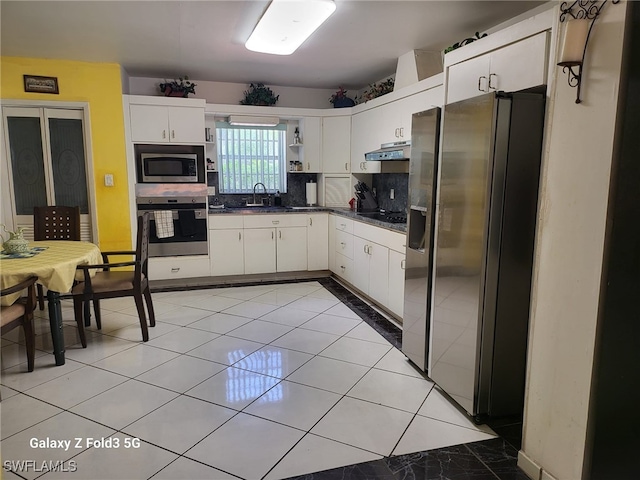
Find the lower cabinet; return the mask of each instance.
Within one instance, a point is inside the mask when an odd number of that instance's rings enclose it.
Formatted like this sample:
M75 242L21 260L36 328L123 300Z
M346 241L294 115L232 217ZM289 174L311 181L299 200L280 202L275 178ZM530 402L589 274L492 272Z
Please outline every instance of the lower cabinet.
M276 271L276 228L256 228L254 229L244 229L244 274L272 273Z
M155 280L180 279L189 278L206 277L210 275L209 263L206 255L202 256L185 256L163 257L154 257L149 259L148 268L148 275L150 279Z
M328 269L328 213L319 213L310 215L297 214L225 215L211 215L209 219L209 227L210 241L209 246L210 272L211 276L254 274Z
M380 305L390 311L398 317L402 319L404 298L404 255L405 234L336 216L333 220L334 228L330 235L334 240L332 246L334 259L331 269L336 275L352 285Z
M405 254L393 250L389 250L388 277L389 286L388 293L388 307L390 311L402 318L403 317L404 301L405 263Z
M276 272L300 271L307 270L308 263L307 254L307 226L303 227L285 227L276 229Z
M306 248L307 254L307 268L309 271L322 270L329 270L329 214L324 214L311 214L308 216L307 235L307 244Z

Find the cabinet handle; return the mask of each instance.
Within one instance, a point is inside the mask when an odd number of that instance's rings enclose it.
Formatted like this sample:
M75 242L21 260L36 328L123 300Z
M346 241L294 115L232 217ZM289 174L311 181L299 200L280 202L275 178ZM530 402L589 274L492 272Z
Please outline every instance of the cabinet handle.
M368 254L367 247L367 245L364 245L363 247L364 253Z
M346 243L344 242L340 242L340 244L344 250L345 246L346 248Z
M482 87L481 89L481 83L482 79L485 79L486 81L486 77L484 76L480 76L478 80L478 90L482 92L486 92L485 91Z
M340 225L342 229L345 229L346 228L346 224L342 223Z
M402 270L404 270L406 265L406 260L404 259L402 259L400 263L400 266Z
M348 163L345 163L345 171L348 171Z
M274 220L273 219L272 224L277 225L279 224L279 220Z
M492 85L492 77L497 77L497 75L492 73L489 75L488 88L491 89L489 90L494 89L495 91L496 87Z
M239 234L239 241L241 241L241 232L239 232L238 236Z
M343 272L345 271L346 267L341 265L340 267Z
M171 138L174 139L175 137L175 132L172 128L171 133Z
M180 271L180 267L172 267L171 270L172 273L176 273Z
M312 218L309 218L309 225L312 226Z
M165 139L166 137L166 130L163 130L162 133L162 138Z
M400 133L400 137L403 138L404 136L404 128L402 127L399 129Z
M279 239L282 239L282 232L280 229L278 233L279 233L278 237L279 235Z
M307 171L310 171L311 170L310 166L310 162L308 162L307 165Z
M272 240L274 239L274 232L273 231L271 232Z

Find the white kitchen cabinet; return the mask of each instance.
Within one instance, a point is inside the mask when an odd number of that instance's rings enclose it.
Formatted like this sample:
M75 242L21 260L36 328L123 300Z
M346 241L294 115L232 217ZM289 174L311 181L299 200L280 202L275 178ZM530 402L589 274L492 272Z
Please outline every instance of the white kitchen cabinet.
M230 229L218 229L210 230L209 250L209 254L212 276L229 275L240 275L245 273L244 260L244 233L242 228L234 228Z
M307 258L307 226L303 227L288 227L276 229L276 272L302 271L307 270L308 261Z
M393 250L389 250L388 285L388 303L387 305L390 311L402 319L403 316L404 303L405 261L405 254Z
M334 247L335 243L335 239L336 233L335 226L336 216L332 214L328 214L328 267L332 272L336 273L335 268L335 254L336 252ZM311 261L310 264L311 267Z
M322 173L321 153L322 133L322 119L319 117L304 117L300 122L300 131L302 143L298 150L299 160L302 164L304 173Z
M132 141L138 143L177 143L200 144L204 143L204 130L205 126L204 115L204 109L199 107L172 106L162 105L148 105L130 104L131 136Z
M374 300L382 305L386 306L388 302L389 280L388 276L389 272L388 258L389 254L389 249L370 240L354 236L353 240L354 254L354 272L353 285L364 293L368 295Z
M324 117L322 120L322 144L321 148L322 156L322 169L323 173L338 174L350 173L351 169L351 116L340 116L336 117Z
M334 266L332 270L334 273L347 282L353 284L355 275L354 270L354 260L346 257L336 252L334 259Z
M148 275L150 280L160 280L189 278L206 277L210 275L210 265L208 257L204 256L185 256L163 257L154 257L149 259L148 268Z
M502 91L511 92L546 84L547 72L548 32L540 33L473 58L449 66L447 70L447 103L452 103L495 91Z
M318 214L312 214L308 215L307 235L307 268L309 271L320 270L329 270L329 215L325 213Z
M356 114L352 118L352 134L351 165L352 173L380 173L382 162L376 161L366 161L364 155L369 152L380 148L381 144L385 143L411 141L411 123L413 114L437 106L441 106L443 102L442 89L440 87L423 91L397 100Z
M244 228L244 273L248 274L271 273L276 272L276 228Z

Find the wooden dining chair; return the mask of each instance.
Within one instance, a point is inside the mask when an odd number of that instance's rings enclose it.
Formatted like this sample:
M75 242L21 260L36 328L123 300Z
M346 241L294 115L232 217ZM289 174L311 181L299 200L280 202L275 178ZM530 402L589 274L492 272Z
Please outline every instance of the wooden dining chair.
M33 323L33 311L36 305L36 301L34 285L37 281L37 277L33 276L25 280L0 292L0 296L4 296L20 292L27 289L27 297L23 299L19 299L10 306L4 306L0 307L0 319L1 329L0 334L4 334L18 326L22 326L25 337L28 366L28 372L34 371L35 345L35 335Z
M148 341L149 337L146 317L143 302L144 296L149 316L149 323L150 327L155 327L155 316L148 281L148 261L149 223L150 213L146 212L138 218L136 251L124 251L102 252L104 263L99 265L81 265L77 267L84 272L84 280L72 288L75 319L77 324L82 345L86 348L86 339L83 318L84 305L93 299L97 328L101 329L101 318L99 300L104 299L132 296L135 302L142 332L143 341ZM134 261L109 262L109 256L134 256ZM134 266L134 271L112 270L113 268ZM93 269L101 269L92 278L89 271Z
M77 206L73 207L69 206L44 206L40 207L34 207L34 241L53 240L62 240L81 241L81 231L80 208ZM37 289L39 310L44 310L44 295L42 285L38 284Z

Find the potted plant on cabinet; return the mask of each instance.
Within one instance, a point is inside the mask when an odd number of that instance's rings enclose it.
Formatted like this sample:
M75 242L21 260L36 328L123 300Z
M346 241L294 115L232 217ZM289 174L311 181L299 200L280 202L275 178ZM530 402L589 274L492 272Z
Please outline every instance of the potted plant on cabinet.
M187 98L189 93L195 94L195 88L196 84L191 82L186 74L184 77L181 77L176 80L175 79L169 82L165 80L165 83L160 83L159 86L160 90L165 96L176 97L182 97Z
M365 102L386 94L394 91L394 78L389 78L377 84L369 84L369 90L365 90L362 94L357 100L357 103Z
M339 90L330 97L329 101L333 104L334 108L338 108L351 107L355 105L355 101L352 99L346 96L347 90L340 86Z
M244 92L245 98L239 102L243 105L251 105L266 106L275 105L279 98L279 95L274 95L273 91L262 83L251 83L249 89Z

